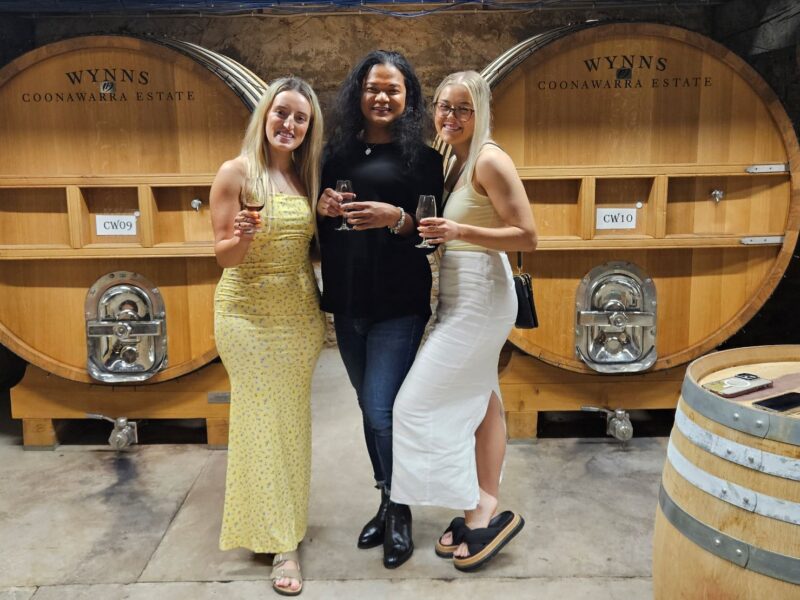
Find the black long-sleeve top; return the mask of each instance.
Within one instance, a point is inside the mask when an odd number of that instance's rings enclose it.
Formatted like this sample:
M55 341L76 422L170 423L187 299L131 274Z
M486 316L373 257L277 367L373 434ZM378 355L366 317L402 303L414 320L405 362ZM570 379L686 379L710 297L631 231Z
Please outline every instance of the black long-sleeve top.
M428 251L414 247L421 239L416 234L405 237L391 233L386 227L359 231L335 231L342 219L325 217L319 220L319 234L322 256L322 275L323 279L322 310L355 318L369 318L380 320L416 314L430 317L431 272L427 258ZM357 201L379 201L403 207L408 218L414 218L419 195L424 194L434 195L440 208L444 183L441 155L425 145L414 169L410 170L404 166L399 146L392 144L359 144L344 156L329 157L322 167L321 188L334 188L337 180L348 179L352 182Z

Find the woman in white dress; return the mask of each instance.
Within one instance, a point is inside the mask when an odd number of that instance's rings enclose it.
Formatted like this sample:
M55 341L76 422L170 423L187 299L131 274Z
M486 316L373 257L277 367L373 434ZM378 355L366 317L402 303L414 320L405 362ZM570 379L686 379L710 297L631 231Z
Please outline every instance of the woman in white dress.
M478 72L468 71L447 76L434 95L435 125L440 138L452 147L453 159L445 185L450 192L441 218L422 219L418 231L432 243L445 245L440 267L440 291L436 325L416 359L396 399L394 410L394 471L391 499L405 504L443 506L464 511L464 518L455 518L436 545L437 555L454 559L455 568L468 572L484 565L521 530L525 520L509 510L496 515L500 477L506 447L506 432L497 372L499 353L516 320L517 304L511 270L505 251L534 251L538 238L527 194L510 157L490 139L490 88Z

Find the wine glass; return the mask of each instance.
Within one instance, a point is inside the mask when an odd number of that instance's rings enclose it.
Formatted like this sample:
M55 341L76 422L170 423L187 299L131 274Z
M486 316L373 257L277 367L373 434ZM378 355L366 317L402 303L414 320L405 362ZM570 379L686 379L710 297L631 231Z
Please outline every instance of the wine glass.
M419 195L418 204L416 210L416 217L417 223L420 223L422 219L436 217L436 207L435 196L431 195ZM428 249L436 247L428 243L428 239L423 237L422 242L414 246L417 248L424 248Z
M246 210L252 212L260 213L265 206L266 196L263 192L263 186L260 178L250 177L246 177L240 192L240 202L242 207ZM261 231L261 227L257 227L247 232L252 233Z
M350 180L337 180L336 185L336 192L343 194L352 194L353 190L352 184ZM346 215L342 215L342 224L334 230L339 231L349 231L354 229L348 225ZM348 196L343 198L341 204L343 205L352 201L352 196Z

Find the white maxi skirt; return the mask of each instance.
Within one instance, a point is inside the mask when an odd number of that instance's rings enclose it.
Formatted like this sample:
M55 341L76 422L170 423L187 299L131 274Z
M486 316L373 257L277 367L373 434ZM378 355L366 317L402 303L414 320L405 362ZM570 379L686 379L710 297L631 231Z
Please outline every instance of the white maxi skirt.
M475 451L475 433L484 418L492 392L499 394L498 367L499 354L513 326L517 311L517 302L510 265L504 252L451 251L445 253L440 264L440 290L436 324L417 356L397 396L393 410L393 467L391 498L395 502L413 505L431 505L469 511L477 506L479 498Z

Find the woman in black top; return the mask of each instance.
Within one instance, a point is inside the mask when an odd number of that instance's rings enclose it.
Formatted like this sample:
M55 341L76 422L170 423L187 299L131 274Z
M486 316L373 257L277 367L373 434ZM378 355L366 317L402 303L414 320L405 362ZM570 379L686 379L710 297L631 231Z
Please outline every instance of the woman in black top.
M318 204L323 283L322 310L333 313L339 349L362 411L365 439L377 486L381 489L381 503L377 514L363 528L358 539L358 548L369 548L384 544L384 567L395 568L407 560L413 551L409 506L389 502L392 462L392 408L397 393L413 361L430 311L431 274L425 251L414 247L419 241L414 215L419 195L434 195L439 202L444 185L440 155L424 143L423 135L429 120L419 82L406 58L397 52L373 51L351 70L341 87L337 99L333 133L327 147L321 182L322 192ZM354 193L341 194L334 191L336 180L351 180ZM336 230L344 217L353 231Z

